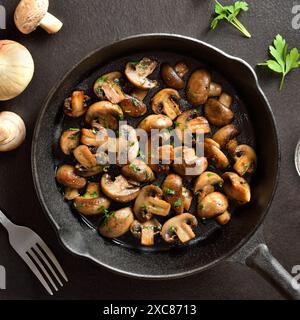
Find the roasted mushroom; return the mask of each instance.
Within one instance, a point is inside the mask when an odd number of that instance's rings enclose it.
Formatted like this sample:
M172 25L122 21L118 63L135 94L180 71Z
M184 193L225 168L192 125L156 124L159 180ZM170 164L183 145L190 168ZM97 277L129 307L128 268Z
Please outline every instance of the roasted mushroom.
M175 131L178 138L182 141L190 142L193 134L203 134L210 133L211 130L208 122L205 117L200 116L198 111L194 109L190 110L188 110L184 112L176 119L175 124Z
M187 65L183 62L180 62L176 64L174 68L175 72L177 73L180 78L182 78L188 73L189 69Z
M218 168L223 170L229 166L229 161L225 154L221 151L219 144L213 140L209 138L205 138L204 141L204 153L207 158Z
M195 238L195 234L192 229L198 226L198 222L195 216L189 213L183 213L172 218L167 221L163 226L161 231L161 235L164 240L168 243L174 243L177 238L183 243L186 243L191 240Z
M144 101L144 100L146 97L149 91L147 90L136 88L131 92L131 96L139 100L140 101Z
M138 88L146 90L152 89L152 88L156 87L157 83L157 81L148 79L147 77L153 73L157 66L157 62L148 58L143 58L142 60L137 63L135 62L128 62L126 66L125 73L128 79L132 84Z
M109 100L111 103L116 104L120 103L121 101L125 99L125 95L119 84L122 75L120 72L116 71L101 76L101 77L97 79L94 85L94 92L99 99L104 100Z
M204 112L206 117L210 123L216 126L223 126L227 125L232 122L233 118L234 118L234 114L230 108L232 103L232 97L230 96L226 93L222 93L218 100L212 98L208 99L206 103L204 108Z
M121 171L123 175L124 176L129 179L132 180L142 183L150 182L154 180L155 176L153 172L149 166L144 162L138 159L134 159L131 163L126 165L122 167Z
M104 127L100 126L99 126L98 130L94 129L89 129L83 128L81 131L81 143L88 146L94 147L98 147L106 145L108 141L108 135L107 131Z
M120 106L121 106L124 113L131 117L139 117L144 115L147 111L147 106L140 100L132 96L126 95L125 99L124 99L120 102Z
M184 88L185 87L185 83L181 77L182 73L179 75L173 67L168 64L164 64L161 69L161 75L166 85L172 88L179 90Z
M118 202L124 203L129 202L133 200L138 196L140 189L139 187L130 183L124 176L120 175L116 177L113 181L110 175L108 174L104 174L101 179L101 188L103 193L110 198Z
M179 102L180 98L179 92L174 89L167 88L161 90L153 97L152 102L152 109L154 113L159 114L163 113L167 115L171 120L173 120L181 113L178 102Z
M189 176L191 177L200 175L201 173L205 171L208 165L207 160L205 157L197 157L194 149L193 148L181 147L176 147L174 150L174 155L175 153L174 159L173 168L176 173L183 177L185 176Z
M123 208L119 210L111 212L107 214L106 215L104 220L100 226L99 229L100 234L105 237L110 238L115 238L119 237L123 235L127 232L129 231L130 227L134 220L134 216L132 211L130 207L126 207L128 208Z
M221 225L225 225L230 221L231 217L230 213L227 211L225 211L225 212L215 218L216 221Z
M75 167L76 169L76 174L80 175L78 176L86 177L86 178L94 176L101 173L103 170L103 166L99 165L89 168L87 168L79 164L78 163Z
M158 186L152 185L148 185L143 187L140 192L137 198L136 198L133 210L136 217L139 221L144 222L151 219L153 215L164 216L168 215L171 208L171 205L167 202L161 199L163 194L162 190Z
M109 208L111 201L100 193L99 187L99 183L91 182L89 182L85 193L83 196L76 197L74 200L74 206L76 210L82 214L87 215L96 215L102 213L103 213L104 210Z
M154 245L154 239L155 235L159 234L161 230L162 226L156 219L152 219L143 223L142 223L137 220L135 220L132 224L130 228L131 232L136 238L141 239L141 244L146 246L150 246Z
M221 148L226 146L229 141L233 139L240 134L240 132L238 128L234 125L232 124L228 124L230 125L227 125L218 130L213 136L213 140L214 140L219 144Z
M190 209L192 203L193 197L192 192L186 188L184 187L182 188L182 192L183 200L184 210L187 211Z
M198 177L197 178L194 185L194 192L195 194L199 194L199 199L203 198L210 193L214 192L215 190L215 185L217 185L220 187L222 187L224 181L223 180L219 175L213 172L209 171L205 171Z
M213 218L224 213L227 210L228 206L228 201L226 197L226 196L219 192L212 192L203 198L199 194L197 209L197 214L202 218L208 219Z
M97 166L96 155L92 153L88 146L84 145L81 145L77 147L73 152L75 158L79 163L79 164L85 168L89 169L93 168Z
M56 173L56 178L57 182L67 187L75 189L82 189L86 184L86 179L77 175L73 166L69 165L61 165L63 166L59 167Z
M224 180L224 186L223 184L224 191L229 198L232 199L236 200L242 203L245 203L250 202L251 198L251 193L249 185L245 179L237 174L232 172L227 172L222 175L222 177Z
M70 155L75 148L78 147L80 140L80 129L75 128L71 128L63 132L60 139L60 147L63 153L67 155Z
M253 148L247 145L243 144L236 147L234 151L234 160L235 158L234 170L241 176L245 175L247 173L252 174L254 171L256 167L257 159L256 154Z
M173 124L171 119L169 117L162 115L149 115L140 122L139 127L139 128L144 130L148 133L150 133L152 129L156 129L160 130L165 129L172 127Z
M162 187L164 198L168 203L170 203L173 209L176 213L176 214L180 214L183 213L184 209L184 205L183 188L182 178L178 175L174 174L171 174L167 176L162 185Z
M66 99L65 98L64 107L64 113L69 116L72 117L76 118L81 116L86 112L90 98L89 96L85 95L83 91L74 91L70 97Z
M98 121L99 124L105 128L109 128L115 131L118 127L118 121L123 118L123 112L120 106L117 105L107 101L101 101L96 103L95 103L89 107L85 119L86 123L91 125L93 121Z

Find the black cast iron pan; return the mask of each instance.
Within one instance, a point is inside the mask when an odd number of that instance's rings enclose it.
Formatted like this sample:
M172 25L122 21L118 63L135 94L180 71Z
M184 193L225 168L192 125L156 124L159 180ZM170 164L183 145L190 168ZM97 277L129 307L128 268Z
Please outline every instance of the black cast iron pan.
M124 275L145 279L169 279L187 276L207 269L224 260L236 261L254 268L273 284L287 297L300 299L300 291L293 288L291 284L292 277L288 273L270 253L263 240L261 224L268 210L275 191L279 172L280 154L275 122L271 109L266 98L258 84L257 78L252 68L243 60L231 56L212 46L201 41L177 35L159 34L150 34L131 37L95 51L74 67L51 92L40 114L36 127L33 141L32 156L33 177L40 202L53 223L64 246L73 253L90 259L104 267ZM88 90L98 75L121 68L125 62L145 56L154 57L161 61L175 62L183 59L191 65L192 69L204 65L212 71L214 79L219 81L239 101L236 119L243 131L242 142L255 145L259 163L257 171L251 182L252 200L248 206L240 207L229 225L221 228L212 222L201 226L199 237L190 245L175 247L169 250L162 244L146 253L125 238L116 242L106 240L99 236L92 223L86 221L71 212L69 205L64 202L54 179L56 166L63 160L57 152L57 142L63 129L66 125L62 113L62 102L76 88Z

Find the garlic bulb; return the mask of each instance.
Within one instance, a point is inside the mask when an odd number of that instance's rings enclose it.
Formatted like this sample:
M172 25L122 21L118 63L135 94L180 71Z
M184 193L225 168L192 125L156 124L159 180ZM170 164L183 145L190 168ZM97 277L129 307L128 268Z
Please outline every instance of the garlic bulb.
M26 128L24 122L21 117L16 114L12 112L4 111L6 112L0 112L0 152L5 152L10 151L15 149L21 145L25 139L26 133Z
M32 57L30 53L25 47L18 43L10 40L0 40L0 101L9 100L16 97L24 91L30 82L33 76L34 70L34 63Z

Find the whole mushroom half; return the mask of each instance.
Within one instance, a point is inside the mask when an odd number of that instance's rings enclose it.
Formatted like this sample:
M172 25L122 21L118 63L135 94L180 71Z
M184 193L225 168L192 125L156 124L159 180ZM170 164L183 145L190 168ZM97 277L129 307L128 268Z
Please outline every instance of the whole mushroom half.
M75 158L79 163L82 166L87 169L90 169L96 167L97 165L96 155L92 153L88 146L84 145L79 145L73 152L73 154Z
M128 62L126 66L125 73L128 79L132 84L138 88L146 90L152 89L152 88L156 87L157 83L157 81L148 79L147 77L153 73L157 66L157 62L148 58L144 57L141 61L137 62Z
M28 34L35 30L39 26L50 34L56 33L62 28L63 24L60 20L48 12L49 2L48 0L21 0L15 11L14 16L14 20L17 27L23 34Z
M12 99L16 97L22 93L27 87L31 81L34 73L34 64L33 59L29 51L25 47L18 43L10 40L0 40L0 101L4 101Z
M83 196L79 196L74 199L74 206L77 211L82 214L87 215L97 215L103 213L104 210L109 208L111 201L100 193L99 187L99 183L89 182L85 193Z
M198 222L195 216L189 213L183 213L168 220L163 226L161 231L161 235L164 240L168 243L174 243L178 238L182 243L186 243L191 240L195 238L195 234L192 228L197 228Z
M200 69L193 72L188 82L187 87L187 96L188 100L191 104L195 106L200 105L206 103L207 99L211 96L219 96L222 90L221 86L211 81L211 75L208 71L203 69Z
M213 172L209 171L205 171L198 177L197 178L194 185L194 192L195 194L199 194L199 199L203 198L209 194L215 191L215 185L217 185L222 188L224 180L217 174Z
M169 203L161 199L163 195L162 190L158 186L152 185L148 185L143 187L140 192L137 198L136 198L133 210L136 217L139 221L144 222L151 219L153 215L163 216L167 216L170 212L171 206Z
M137 220L135 220L132 224L130 228L132 234L137 238L141 240L141 244L146 246L150 246L154 245L154 241L155 235L159 234L161 230L162 226L156 219L152 219L143 223L142 223Z
M132 180L136 181L140 183L145 183L153 181L155 178L155 176L153 172L149 166L144 162L138 159L134 159L131 163L126 165L122 167L121 171L123 175L124 176L129 179Z
M86 179L76 174L76 168L70 165L61 165L63 166L59 167L56 173L56 178L57 182L67 187L74 189L81 189L85 187L86 183Z
M71 128L63 132L60 139L60 147L62 151L65 155L70 155L73 151L73 150L79 146L80 140L80 129L75 128Z
M234 151L234 158L235 160L234 169L238 174L242 176L246 174L247 173L252 174L256 168L257 158L256 154L253 148L247 145L243 144L236 147Z
M224 191L229 198L235 200L239 202L244 203L250 202L251 198L251 192L250 187L248 183L244 178L239 176L238 174L231 172L227 172L222 175L222 177L224 180Z
M212 139L208 138L204 138L204 152L206 157L218 168L223 170L224 169L228 167L230 163L227 157L222 151L219 144Z
M17 148L24 142L26 135L26 128L24 122L21 117L16 114L12 112L5 111L0 113L0 152L7 152L13 150Z
M171 174L167 176L162 185L163 194L166 201L170 203L173 209L176 213L176 214L180 214L183 213L184 209L184 205L183 188L182 178L178 175L174 174Z
M219 144L221 148L226 146L229 141L233 139L240 134L240 130L234 125L233 124L229 124L219 129L213 136L213 140L217 142Z
M83 128L81 131L81 137L80 142L85 145L92 147L94 147L107 146L107 145L109 138L108 134L106 129L100 125L99 125L97 129L93 128L94 129L89 129Z
M148 133L150 133L152 129L156 129L160 130L165 129L172 127L173 124L171 119L169 117L162 115L149 115L140 122L139 127L139 128L144 130Z
M167 88L161 90L153 97L152 102L152 109L154 113L159 114L163 113L167 115L171 120L173 120L181 113L178 102L179 102L180 98L179 92L174 89Z
M101 76L101 77L97 79L94 85L94 92L99 99L104 100L109 100L111 103L116 104L120 103L121 101L125 99L125 95L119 83L122 76L121 72L116 71Z
M207 101L204 108L204 112L206 117L210 123L216 126L223 126L227 125L232 122L233 118L234 118L234 114L230 108L232 104L232 97L225 93L222 93L219 99L210 98Z
M120 102L120 106L122 107L123 112L127 115L131 117L139 117L144 115L147 111L147 106L140 100L133 96L126 95L124 99Z
M86 95L85 95L83 91L74 91L70 97L66 99L65 98L64 107L64 113L69 116L75 118L77 118L81 116L87 111L88 103L90 101L90 97Z
M123 235L130 230L130 226L131 226L134 220L134 216L132 211L130 207L126 207L121 209L114 212L109 212L111 213L107 214L102 224L100 225L99 230L100 234L105 237L110 238L115 238L119 237Z
M130 183L124 176L121 175L117 176L113 181L109 174L104 174L101 179L101 188L103 193L111 199L112 199L118 202L124 203L129 202L133 200L138 196L140 189L139 187Z
M168 64L164 64L161 69L161 75L164 81L169 87L179 90L184 88L185 87L185 83L183 79L182 79L184 75L188 72L188 68L185 64L181 63L177 64L174 68Z
M86 118L85 119L86 123L91 124L92 124L93 121L97 121L99 124L105 128L109 128L113 130L115 130L118 128L118 124L119 120L123 118L123 112L120 106L116 104L112 104L111 102L107 101L101 101L95 103L90 106L86 114Z
M212 192L203 198L199 195L197 208L197 212L199 217L207 219L214 218L219 215L223 214L228 208L228 201L225 195L219 192Z

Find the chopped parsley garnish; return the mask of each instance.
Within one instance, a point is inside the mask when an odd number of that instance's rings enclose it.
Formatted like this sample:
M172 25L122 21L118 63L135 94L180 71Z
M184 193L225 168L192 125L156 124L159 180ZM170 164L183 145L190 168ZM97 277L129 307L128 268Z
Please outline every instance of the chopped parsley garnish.
M173 205L175 209L176 208L177 208L181 206L182 204L182 200L179 198L176 202L175 201Z
M205 208L203 207L205 207L203 203L199 203L199 209L201 209L201 210Z
M138 167L138 166L133 163L132 162L129 166L129 168L133 170L134 172L138 172L142 170Z
M207 177L211 177L215 175L212 173L207 173Z
M164 188L163 190L165 195L175 195L175 190L174 190L170 188Z
M142 149L139 149L138 156L139 157L143 160L146 158L145 155L141 150Z
M77 128L69 128L68 131L79 131L81 129Z

